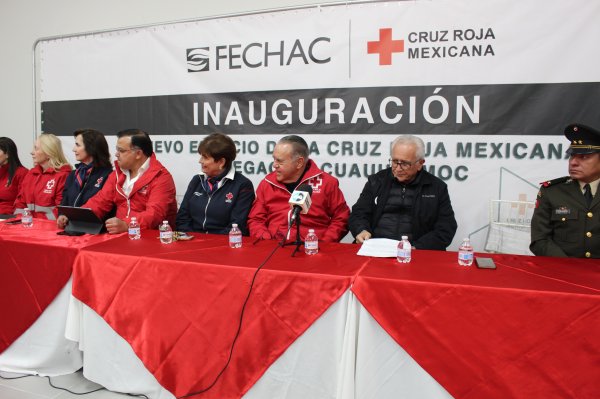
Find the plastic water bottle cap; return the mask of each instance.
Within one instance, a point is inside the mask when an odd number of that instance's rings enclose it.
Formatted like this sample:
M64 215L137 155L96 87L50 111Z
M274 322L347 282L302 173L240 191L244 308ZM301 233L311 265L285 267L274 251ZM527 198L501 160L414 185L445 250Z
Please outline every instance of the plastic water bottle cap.
M408 238L408 236L402 236L402 240L407 240Z
M239 226L237 225L239 224L234 223L233 225L232 223L232 227L234 227L234 228Z

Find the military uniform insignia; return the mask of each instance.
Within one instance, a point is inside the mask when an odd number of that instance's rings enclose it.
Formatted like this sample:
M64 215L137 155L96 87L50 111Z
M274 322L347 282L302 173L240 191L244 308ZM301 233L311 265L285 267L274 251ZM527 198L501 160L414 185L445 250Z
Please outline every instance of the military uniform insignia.
M558 215L570 215L572 210L564 206L562 206L554 210L555 214Z
M564 177L557 178L552 180L545 181L541 183L542 187L550 187L550 186L562 183L569 183L573 180L568 176L564 176ZM541 196L539 192L537 196Z

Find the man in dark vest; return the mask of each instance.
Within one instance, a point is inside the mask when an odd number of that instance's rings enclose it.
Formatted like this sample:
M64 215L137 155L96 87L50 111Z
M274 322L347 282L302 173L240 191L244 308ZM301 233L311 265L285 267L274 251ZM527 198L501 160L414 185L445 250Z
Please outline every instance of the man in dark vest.
M600 258L600 198L597 194L600 180L600 132L588 126L573 123L565 128L565 135L571 143L567 152L570 156L568 166L569 176L556 179L542 183L536 203L536 207L531 222L531 240L530 249L535 255L548 256L592 258Z
M391 149L390 167L370 176L357 202L353 207L349 222L350 230L357 242L361 243L371 238L387 238L399 240L406 234L414 248L422 249L445 250L454 237L457 227L446 183L423 169L424 159L424 143L420 138L410 135L401 135L393 141Z

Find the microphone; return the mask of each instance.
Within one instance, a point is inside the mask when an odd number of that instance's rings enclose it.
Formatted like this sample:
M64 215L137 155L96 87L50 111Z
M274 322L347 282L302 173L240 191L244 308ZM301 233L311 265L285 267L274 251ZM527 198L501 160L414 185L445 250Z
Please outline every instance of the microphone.
M289 200L290 207L292 208L292 213L290 219L289 226L292 226L297 219L299 214L307 214L312 202L311 200L312 188L309 184L300 184L293 192Z

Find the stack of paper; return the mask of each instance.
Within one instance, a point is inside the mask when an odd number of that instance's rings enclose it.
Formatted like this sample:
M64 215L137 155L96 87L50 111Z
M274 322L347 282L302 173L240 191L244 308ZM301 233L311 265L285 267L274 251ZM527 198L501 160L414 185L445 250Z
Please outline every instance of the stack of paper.
M364 241L357 254L361 256L382 257L391 257L395 258L397 255L397 248L399 241L385 238L373 238L368 240Z

